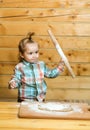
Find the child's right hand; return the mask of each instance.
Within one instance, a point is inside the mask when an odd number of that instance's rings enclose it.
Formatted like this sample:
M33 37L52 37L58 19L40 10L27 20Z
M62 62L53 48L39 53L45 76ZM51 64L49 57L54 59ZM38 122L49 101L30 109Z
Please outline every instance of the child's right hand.
M9 88L12 89L16 88L16 84L15 81L11 81L13 82L9 83Z

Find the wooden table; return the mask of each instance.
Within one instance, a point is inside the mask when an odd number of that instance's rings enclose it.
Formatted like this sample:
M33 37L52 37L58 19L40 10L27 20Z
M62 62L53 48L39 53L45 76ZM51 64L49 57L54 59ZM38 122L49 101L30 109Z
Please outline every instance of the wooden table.
M16 102L0 102L0 130L90 130L90 120L60 120L58 119L59 120L53 119L26 119L18 118L18 108L20 104Z

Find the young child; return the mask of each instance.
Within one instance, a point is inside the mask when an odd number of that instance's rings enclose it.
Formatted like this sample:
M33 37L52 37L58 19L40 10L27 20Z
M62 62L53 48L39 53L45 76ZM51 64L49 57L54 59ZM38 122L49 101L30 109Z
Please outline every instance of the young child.
M15 70L14 74L11 79L9 83L9 88L14 89L14 88L18 88L18 102L20 102L26 100L35 100L41 102L45 100L46 90L47 92L47 87L46 83L44 79L44 77L50 78L54 78L58 76L59 74L63 72L64 68L64 63L62 60L59 64L58 67L57 67L53 69L49 69L43 61L39 61L39 47L38 43L32 40L32 35L34 35L34 33L29 33L26 37L19 42L19 47L18 45L19 51L19 56L20 62L15 66Z

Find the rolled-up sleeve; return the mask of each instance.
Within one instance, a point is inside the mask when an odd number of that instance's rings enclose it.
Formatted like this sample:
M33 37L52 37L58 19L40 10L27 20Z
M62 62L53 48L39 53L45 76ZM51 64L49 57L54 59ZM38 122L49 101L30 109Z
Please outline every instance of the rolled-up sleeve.
M44 63L44 73L45 77L52 78L54 78L58 76L58 74L59 76L61 72L59 68L58 67L53 69L49 69Z

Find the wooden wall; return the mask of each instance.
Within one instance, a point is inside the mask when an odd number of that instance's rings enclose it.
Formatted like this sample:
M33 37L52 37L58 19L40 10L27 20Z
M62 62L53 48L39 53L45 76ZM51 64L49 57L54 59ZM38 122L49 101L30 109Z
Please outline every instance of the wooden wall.
M40 60L44 60L50 68L51 68L55 67L58 63L60 59L60 58L48 34L47 29L51 29L60 44L70 63L76 76L75 80L72 78L67 70L65 66L65 70L62 74L62 75L54 79L46 79L48 85L47 98L48 99L82 99L89 100L90 98L90 0L0 0L0 99L16 99L17 97L17 90L9 90L8 87L8 81L10 80L11 76L13 73L14 66L17 64L18 60L18 48L17 48L19 40L25 36L29 31L33 32L33 31L37 34L34 36L34 40L35 40L39 43L40 47Z

